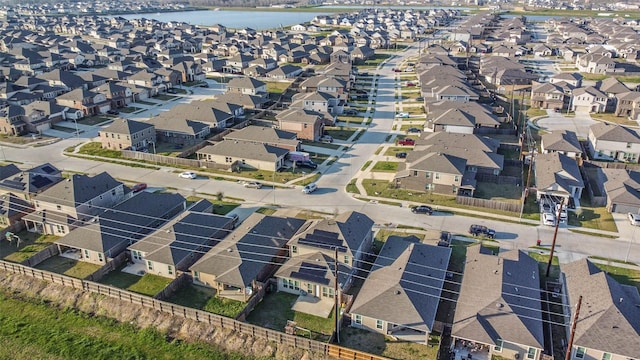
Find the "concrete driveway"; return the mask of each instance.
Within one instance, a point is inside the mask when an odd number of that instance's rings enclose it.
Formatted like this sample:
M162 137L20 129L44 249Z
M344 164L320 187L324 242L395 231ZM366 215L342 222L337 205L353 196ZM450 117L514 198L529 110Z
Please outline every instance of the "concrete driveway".
M537 126L541 128L552 132L555 131L569 130L575 132L579 138L587 138L589 133L589 127L598 122L592 119L589 113L585 112L576 112L575 117L567 117L564 112L556 112L553 110L547 110L547 117L536 121Z

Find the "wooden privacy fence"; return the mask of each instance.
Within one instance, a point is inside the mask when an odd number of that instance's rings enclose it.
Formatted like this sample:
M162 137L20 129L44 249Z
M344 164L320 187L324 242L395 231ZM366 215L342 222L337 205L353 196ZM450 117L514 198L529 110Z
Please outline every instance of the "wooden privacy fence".
M498 210L516 213L520 212L521 205L516 203L510 203L492 200L486 199L475 198L462 196L456 196L456 203L469 206L488 208Z
M311 351L335 357L339 359L366 360L386 360L386 358L343 347L292 335L242 322L226 317L204 311L178 305L143 295L90 281L75 278L33 268L19 264L0 260L0 270L16 274L23 275L80 290L99 294L166 313L175 316L231 330L246 335L263 339L299 349Z

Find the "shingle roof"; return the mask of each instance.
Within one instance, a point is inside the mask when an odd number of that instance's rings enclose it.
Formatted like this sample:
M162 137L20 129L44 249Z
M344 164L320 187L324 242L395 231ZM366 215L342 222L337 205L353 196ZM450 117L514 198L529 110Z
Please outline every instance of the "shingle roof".
M305 220L293 218L271 216L255 213L243 221L241 225L193 265L189 270L215 275L218 282L241 288L250 285L253 280L264 280L256 278L264 267L270 264L275 256L282 250L287 241L299 231L305 223Z
M539 284L538 263L524 252L519 250L504 252L496 256L481 253L481 246L472 246L467 248L467 258L453 322L452 336L488 344L496 344L499 339L510 342L542 349L544 343Z
M538 189L543 190L561 191L572 195L572 187L585 187L576 160L560 153L549 153L547 154L539 154L535 159L535 168L536 182Z
M429 332L432 330L451 253L451 249L447 247L441 247L412 242L403 237L393 236L387 239L352 307L350 312L404 326Z
M566 131L557 131L550 133L544 134L541 136L542 140L542 145L544 150L581 153L582 149L578 140L576 133L572 131L564 130Z
M592 133L597 140L610 141L632 143L640 143L640 136L637 131L631 129L626 127L621 126L603 122L598 122L590 127L590 133Z
M604 175L602 180L604 184L604 188L608 199L608 203L613 204L625 204L640 207L640 172L622 169L601 168Z
M56 184L38 195L38 200L68 206L75 207L92 199L123 184L115 179L105 171L92 177L84 174L74 174L65 180Z
M105 132L131 135L145 130L149 128L153 128L155 125L145 122L141 122L133 120L121 118L122 119L117 119L108 126L100 131Z
M579 296L583 296L580 315L577 321L574 345L631 358L637 358L640 354L640 307L640 296L636 287L622 285L586 259L561 266L567 286L568 298L573 313Z

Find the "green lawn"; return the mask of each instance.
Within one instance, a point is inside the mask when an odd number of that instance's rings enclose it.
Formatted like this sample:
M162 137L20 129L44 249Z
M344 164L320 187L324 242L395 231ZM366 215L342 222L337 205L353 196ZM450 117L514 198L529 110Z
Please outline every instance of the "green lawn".
M52 235L43 235L26 231L22 231L16 234L16 235L20 237L20 246L18 247L16 242L8 243L10 242L4 241L0 242L0 257L4 260L19 263L27 259L55 242L60 237Z
M101 266L98 265L57 256L53 256L37 265L36 268L42 270L48 271L73 277L79 279L83 279L98 270Z
M582 203L579 213L572 212L568 212L569 217L568 221L569 225L614 232L618 231L612 216L604 207L588 207L586 203Z
M137 111L143 110L142 108L134 107L128 106L130 107L126 107L118 109L120 112L127 113L133 113Z
M474 197L485 199L489 199L498 201L516 203L521 203L522 193L522 189L512 184L499 184L483 182L478 182L474 193Z
M272 93L280 94L284 92L290 85L292 83L288 82L276 82L270 81L272 82L266 82L267 92Z
M121 158L122 156L120 151L115 150L103 149L100 142L91 142L84 145L79 149L79 153L85 155L98 156L110 158Z
M325 127L325 130L326 134L331 136L335 139L338 140L342 140L344 141L349 139L357 130L356 128L339 126L335 127Z
M637 122L629 120L627 117L623 116L615 116L615 114L609 113L594 113L590 115L594 119L614 123L625 126L637 126Z
M541 254L535 251L531 251L527 254L539 263L539 270L541 277L546 276L546 269L548 265L549 259L549 254ZM559 261L557 256L554 256L551 265L549 277L553 279L558 279L560 274Z
M254 212L260 213L266 215L273 215L277 210L273 208L263 207L262 207L258 209Z
M0 358L20 360L43 359L83 359L89 357L93 359L156 359L160 360L179 359L185 360L208 359L224 359L231 360L250 359L251 357L234 353L228 353L215 345L182 341L169 341L165 335L152 328L139 329L128 323L120 323L105 317L90 315L67 308L63 309L46 305L43 300L13 299L2 293L0 297L0 338L4 339L0 351Z
M405 147L388 147L384 154L386 156L391 156L395 157L396 153L401 152L408 152L409 149Z
M291 308L295 302L298 296L291 294L280 292L273 294L267 294L265 297L248 316L247 322L280 331L284 331L288 319L296 322L298 326L312 331L312 338L320 339L327 338L331 335L334 328L334 322L333 311L329 318L323 318L303 313L293 311ZM303 333L299 335L307 335Z
M341 329L341 341L340 345L392 359L436 359L439 349L437 345L440 337L436 334L431 334L429 342L430 346L402 341L395 341L390 338L386 338L383 334L376 333L350 327Z
M605 271L617 281L622 284L634 286L640 291L640 271L631 269L623 268L612 265L598 263L594 262L594 266L595 265L602 270Z
M95 115L93 116L85 117L77 120L77 123L85 125L92 126L102 123L106 121L112 120L115 118L108 115Z
M234 318L245 308L246 304L239 301L223 298L215 297L215 290L210 288L190 284L182 287L168 300L176 304L206 311L227 317Z
M143 277L119 271L113 271L99 281L104 284L109 285L123 289L150 296L154 296L168 285L171 281L171 279L150 274L146 274L142 276Z
M398 166L398 162L380 161L375 163L372 169L372 171L377 172L397 172Z

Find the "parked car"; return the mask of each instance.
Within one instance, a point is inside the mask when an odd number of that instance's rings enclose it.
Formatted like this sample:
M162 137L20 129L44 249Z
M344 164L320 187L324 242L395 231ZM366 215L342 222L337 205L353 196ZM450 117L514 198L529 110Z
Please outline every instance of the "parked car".
M302 189L302 192L305 194L309 194L317 190L317 184L315 183L311 183L307 185Z
M348 109L343 112L345 116L346 115L353 116L358 115L358 111L354 109Z
M244 182L243 185L246 188L254 188L259 189L262 187L262 183L258 182Z
M179 174L179 177L183 178L192 179L196 179L197 177L197 176L194 172L186 171L188 172L183 172Z
M411 138L402 138L404 139L400 139L398 142L399 145L408 146L416 145L415 144L415 140Z
M202 83L198 86L203 88L207 88L209 87L208 83Z
M172 94L177 94L177 91L173 89L169 89L168 88L167 93Z
M324 135L319 138L320 142L325 143L331 143L335 140L329 135Z
M628 213L628 218L630 222L631 225L636 225L636 226L640 225L640 214Z
M563 223L567 221L568 217L567 209L566 206L562 206L562 209L560 209L560 204L556 204L555 215L556 216L560 218L560 222Z
M399 152L395 154L396 158L405 158L407 157L407 153L405 152Z
M303 168L316 169L318 165L312 161L311 160L307 160L305 161L296 161L295 163L297 168Z
M395 117L398 118L407 118L409 117L409 113L407 112L399 112L401 113L397 113Z
M147 184L145 183L138 183L131 187L132 192L138 192L146 189L147 188Z
M551 226L555 226L556 224L556 218L554 214L550 213L543 213L541 218L542 220L543 225Z
M414 100L419 101L424 101L424 97L418 97Z
M495 234L496 234L495 230L487 228L486 226L482 225L472 224L469 229L469 233L474 236L484 236L492 239L495 238Z
M108 110L107 113L113 115L118 115L119 113L119 111L114 109L110 109L112 110Z
M452 238L452 234L450 232L446 231L441 231L440 237L439 241L437 245L440 246L446 247L450 246Z
M402 70L397 68L393 68L392 71L395 72L402 72Z
M421 129L414 127L410 127L412 128L408 128L407 131L409 133L420 133L421 131Z
M429 206L424 205L421 205L417 206L411 207L411 211L416 214L423 214L432 215L433 213L433 209Z
M415 87L416 85L416 83L412 82L405 82L405 86L408 87Z

